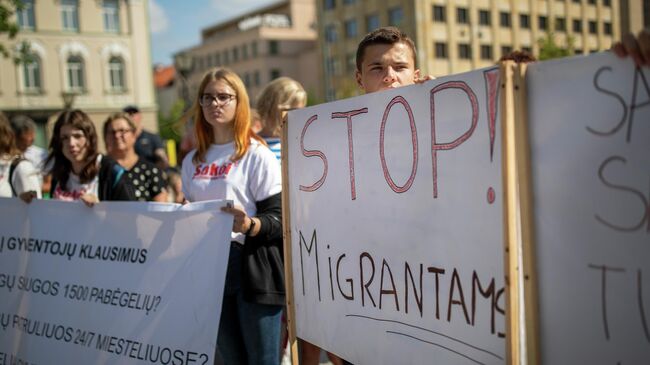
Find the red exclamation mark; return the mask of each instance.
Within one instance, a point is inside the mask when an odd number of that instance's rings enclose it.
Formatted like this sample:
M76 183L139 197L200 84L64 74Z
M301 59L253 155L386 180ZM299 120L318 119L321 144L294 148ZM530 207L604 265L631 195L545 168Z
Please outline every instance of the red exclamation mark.
M498 100L499 86L499 68L492 68L484 71L484 76L486 88L487 114L488 126L490 142L490 161L493 162L494 146L496 131L497 102ZM495 193L494 188L490 186L487 192L487 200L489 204L493 204L495 200Z

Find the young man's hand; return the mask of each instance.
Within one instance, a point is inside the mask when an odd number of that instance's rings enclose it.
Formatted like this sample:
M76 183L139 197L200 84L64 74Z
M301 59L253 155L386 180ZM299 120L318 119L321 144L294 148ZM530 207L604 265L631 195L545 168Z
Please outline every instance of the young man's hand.
M616 43L612 47L612 51L620 57L625 57L630 56L638 66L650 66L650 29L645 29L640 32L637 37L630 33L624 35L621 41Z

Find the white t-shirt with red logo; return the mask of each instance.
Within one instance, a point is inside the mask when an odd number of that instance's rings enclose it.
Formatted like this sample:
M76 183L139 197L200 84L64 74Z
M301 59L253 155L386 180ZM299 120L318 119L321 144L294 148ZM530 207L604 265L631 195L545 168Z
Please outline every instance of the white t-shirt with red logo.
M233 162L231 158L236 150L234 142L221 145L213 144L208 150L205 157L205 162L198 165L193 164L192 159L197 150L192 151L183 159L182 170L182 178L183 192L187 200L191 202L220 199L226 199L233 200L235 205L242 206L249 216L253 216L257 213L255 203L281 192L281 172L279 163L274 155L267 147L252 139L248 151L240 160ZM243 234L232 232L232 240L243 244L245 238Z
M79 200L80 197L86 194L91 194L97 197L99 196L99 173L90 181L86 183L81 183L78 175L70 172L67 184L67 191L62 189L60 184L57 185L52 193L52 199L68 201L74 201ZM97 164L101 163L102 155L98 155L97 160Z

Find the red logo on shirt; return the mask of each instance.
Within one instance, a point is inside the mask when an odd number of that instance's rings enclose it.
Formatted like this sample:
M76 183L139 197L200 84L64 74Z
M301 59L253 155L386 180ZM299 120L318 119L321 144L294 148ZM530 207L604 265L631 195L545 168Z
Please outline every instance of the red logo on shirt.
M229 162L223 165L218 165L214 163L207 165L202 164L196 167L192 179L221 179L226 177L233 166L233 162Z
M54 199L71 201L72 200L77 200L86 193L86 189L79 190L65 191L59 186L57 186L53 195Z

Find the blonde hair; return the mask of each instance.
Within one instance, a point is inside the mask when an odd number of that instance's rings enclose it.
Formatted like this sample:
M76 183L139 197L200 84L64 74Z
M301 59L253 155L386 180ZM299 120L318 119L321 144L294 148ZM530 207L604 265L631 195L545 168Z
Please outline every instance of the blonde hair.
M206 121L202 108L198 102L203 94L206 87L209 83L216 80L220 80L226 83L234 90L237 102L234 119L233 127L235 147L235 154L230 158L234 161L241 159L247 151L253 138L264 144L263 140L252 132L250 128L250 113L249 98L245 87L240 77L232 71L226 68L216 68L207 72L203 78L198 89L197 96L192 107L194 119L194 131L197 143L197 150L193 157L192 162L196 165L205 161L205 156L214 139L212 126Z
M273 135L279 134L282 117L282 112L295 108L299 105L304 106L307 100L307 94L302 85L295 80L288 77L281 77L272 81L263 88L258 97L256 107L261 117L263 123L272 131Z

